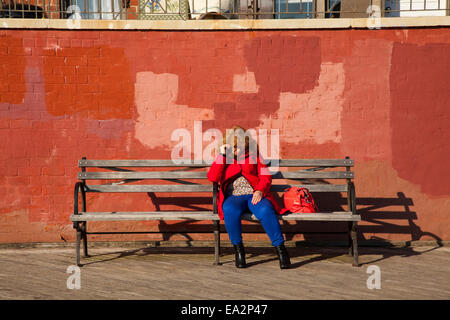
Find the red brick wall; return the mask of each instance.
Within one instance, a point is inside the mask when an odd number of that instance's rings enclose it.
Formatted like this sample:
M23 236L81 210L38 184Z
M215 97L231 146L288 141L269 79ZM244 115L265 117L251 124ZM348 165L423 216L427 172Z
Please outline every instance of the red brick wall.
M450 172L448 165L450 130L450 92L448 88L450 69L450 28L425 28L423 29L357 30L170 32L152 31L66 31L0 30L0 242L55 242L74 239L74 233L68 218L73 207L73 186L76 181L77 159L169 158L171 150L170 133L177 128L192 128L194 120L202 120L203 130L214 127L222 130L236 123L251 128L275 128L280 130L281 154L282 158L335 158L349 156L356 160L356 185L359 208L364 220L361 224L360 237L364 239L408 240L449 240ZM96 210L153 209L154 205L147 195L133 195L127 198L109 195L89 195L87 207ZM91 230L157 230L166 226L158 222L92 224ZM100 236L95 239L161 239L161 235L151 235L110 237ZM246 235L243 239L267 239L263 235ZM211 239L210 235L192 235L193 239ZM181 235L169 239L185 239Z

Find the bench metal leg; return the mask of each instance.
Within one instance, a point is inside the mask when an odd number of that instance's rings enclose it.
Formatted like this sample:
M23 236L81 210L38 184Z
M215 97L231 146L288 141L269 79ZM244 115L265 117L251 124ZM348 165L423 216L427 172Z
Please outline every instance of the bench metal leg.
M83 245L84 257L88 257L88 250L87 243L86 222L83 222L82 225L82 231L81 236L83 241Z
M351 256L353 256L353 241L351 233L352 231L352 227L353 223L352 222L348 222L348 243L349 249L348 254Z
M77 224L76 229L76 264L77 266L81 266L80 259L80 244L82 235L81 234L81 230L79 226L79 224Z
M215 254L215 258L214 265L220 265L219 256L220 258L220 221L214 221L214 230Z
M361 266L358 262L358 253L357 234L357 223L355 220L352 224L351 234L352 244L352 250L353 262L352 266L356 267L360 267Z

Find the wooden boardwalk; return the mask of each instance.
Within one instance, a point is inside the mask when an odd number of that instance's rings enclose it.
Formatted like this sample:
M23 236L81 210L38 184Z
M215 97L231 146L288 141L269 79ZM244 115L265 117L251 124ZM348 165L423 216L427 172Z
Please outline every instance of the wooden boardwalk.
M91 248L91 257L81 259L85 264L81 269L81 289L67 289L67 267L74 264L74 250L70 248L0 249L0 299L189 299L450 299L450 247L433 248L429 247L397 248L365 247L360 248L362 267L356 268L351 266L351 258L345 254L346 248L316 248L288 247L294 268L287 270L280 270L273 248L247 248L247 259L250 266L246 269L235 269L231 248L224 248L221 266L213 266L213 248ZM377 265L381 271L381 289L368 289L366 283L369 276L366 269L371 265Z

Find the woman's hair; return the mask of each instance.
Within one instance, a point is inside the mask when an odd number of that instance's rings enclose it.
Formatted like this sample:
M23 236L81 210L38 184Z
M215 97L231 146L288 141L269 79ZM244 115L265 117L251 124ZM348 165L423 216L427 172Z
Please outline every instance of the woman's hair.
M242 143L242 140L244 137L243 135L245 132L247 130L240 126L236 125L229 129L226 129L225 133L223 135L222 144L231 143L232 146L237 147L238 143ZM248 136L245 136L245 143L245 147L248 148L250 142Z
M246 129L238 125L233 125L231 129L226 129L225 133L223 134L222 143L225 144L229 143L232 147L245 146L245 152L249 152L250 148L253 146L256 148L255 151L259 150L256 142L248 133L246 135Z

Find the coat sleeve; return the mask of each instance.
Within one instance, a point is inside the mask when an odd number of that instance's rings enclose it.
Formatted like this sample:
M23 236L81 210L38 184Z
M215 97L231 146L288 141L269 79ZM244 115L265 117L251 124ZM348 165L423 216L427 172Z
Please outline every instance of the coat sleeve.
M260 161L259 156L257 159L257 165L258 175L259 181L255 189L255 191L257 190L262 191L264 195L269 194L272 181L272 177L266 165Z
M219 154L216 159L212 164L207 174L207 179L212 182L220 182L221 180L222 175L225 169L226 163L226 158L223 154Z

